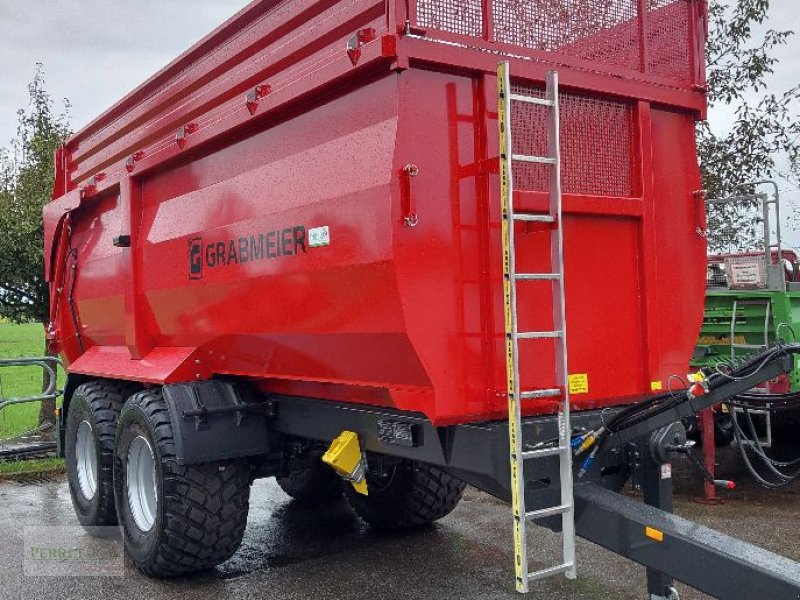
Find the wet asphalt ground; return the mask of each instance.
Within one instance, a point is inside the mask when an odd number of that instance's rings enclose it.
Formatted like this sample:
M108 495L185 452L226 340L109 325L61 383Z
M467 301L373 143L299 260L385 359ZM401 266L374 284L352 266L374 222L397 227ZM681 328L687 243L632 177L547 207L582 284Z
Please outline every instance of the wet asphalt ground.
M337 600L355 598L437 600L456 598L517 599L513 586L511 532L508 506L470 488L455 513L424 530L398 535L377 534L358 519L343 501L325 510L308 510L292 502L272 480L257 480L252 489L250 519L242 548L232 560L208 573L166 581L149 580L127 564L121 577L44 577L23 574L23 531L25 526L54 525L77 525L65 481L61 480L35 483L0 483L0 599L69 599L120 598L128 600L162 599L219 600L246 598ZM712 527L800 561L800 536L797 525L800 508L800 486L783 492L766 492L746 483L737 462L726 454L721 476L736 476L740 485L723 506L709 507L693 503L692 496L700 491L699 481L681 468L675 512ZM534 600L640 600L646 597L644 569L589 543L578 539L579 578L573 582L558 577L536 585L528 597ZM561 544L556 534L534 527L528 547L555 562ZM679 585L684 600L707 597Z

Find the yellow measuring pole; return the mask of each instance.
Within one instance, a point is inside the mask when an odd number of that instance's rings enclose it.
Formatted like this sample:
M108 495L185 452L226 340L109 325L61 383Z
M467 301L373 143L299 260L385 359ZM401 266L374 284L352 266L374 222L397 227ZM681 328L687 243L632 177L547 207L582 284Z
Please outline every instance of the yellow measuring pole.
M502 224L504 307L505 322L510 461L511 482L516 585L518 591L525 593L528 589L528 580L524 556L526 549L524 522L524 498L520 496L524 491L520 484L521 442L517 416L519 410L517 394L518 388L514 338L514 293L512 281L513 214L511 204L513 191L511 179L511 162L509 138L510 108L508 63L502 61L498 66L497 76L498 86L498 117L500 152L499 159L500 191Z

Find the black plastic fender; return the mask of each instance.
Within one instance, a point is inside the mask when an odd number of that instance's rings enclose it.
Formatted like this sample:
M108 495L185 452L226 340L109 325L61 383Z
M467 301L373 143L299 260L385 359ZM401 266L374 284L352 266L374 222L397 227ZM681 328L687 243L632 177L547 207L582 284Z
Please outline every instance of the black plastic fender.
M178 464L184 465L266 454L269 448L268 439L270 404L259 400L246 386L224 381L211 380L167 385L163 386L163 396L167 404L175 437L175 448Z

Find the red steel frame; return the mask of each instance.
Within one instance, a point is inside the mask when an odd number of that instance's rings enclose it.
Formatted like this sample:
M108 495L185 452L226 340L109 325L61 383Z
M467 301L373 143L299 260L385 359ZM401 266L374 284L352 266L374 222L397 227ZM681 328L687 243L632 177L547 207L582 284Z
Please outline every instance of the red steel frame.
M554 67L566 92L616 102L630 110L632 136L627 154L634 184L630 197L610 197L602 193L564 195L572 372L587 372L594 385L588 394L573 396L576 409L624 403L668 385L670 374L685 372L702 316L705 244L696 231L704 219L694 147L693 124L706 113L702 53L705 3L697 0L661 0L662 7L685 6L689 13L686 35L691 82L650 74L648 21L655 12L637 0L641 69L623 69L578 57L499 43L493 37L492 2L482 3L482 39L421 27L414 0L262 0L251 4L68 141L58 154L54 200L45 209L46 276L51 285L51 340L69 362L71 373L163 383L220 376L246 377L268 391L419 410L439 425L500 417L504 411L496 161L496 62L507 57L517 81L536 87ZM199 237L248 235L244 223L260 227L331 225L332 246L261 265L236 264L236 276L217 271L198 282L186 278L186 245ZM548 387L547 350L530 354L529 387ZM518 204L534 210L546 201L543 191L519 191ZM521 244L533 261L541 259L541 240L531 233ZM533 401L526 412L551 412L551 404ZM532 294L534 308L549 314L541 295ZM419 227L405 227L404 217L419 214ZM420 177L408 178L405 164L418 165ZM261 308L252 298L276 298ZM591 257L608 262L595 268Z

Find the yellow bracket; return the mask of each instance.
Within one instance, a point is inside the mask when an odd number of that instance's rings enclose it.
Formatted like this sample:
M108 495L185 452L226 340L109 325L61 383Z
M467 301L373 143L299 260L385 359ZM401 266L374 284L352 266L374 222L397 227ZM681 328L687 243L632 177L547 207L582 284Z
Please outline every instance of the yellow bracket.
M322 461L327 464L340 476L351 483L356 491L363 495L369 495L365 476L366 466L356 432L344 431L332 442L329 448L322 457Z

